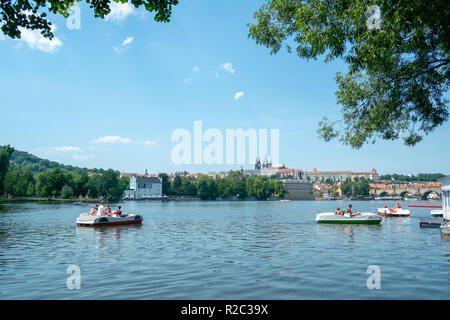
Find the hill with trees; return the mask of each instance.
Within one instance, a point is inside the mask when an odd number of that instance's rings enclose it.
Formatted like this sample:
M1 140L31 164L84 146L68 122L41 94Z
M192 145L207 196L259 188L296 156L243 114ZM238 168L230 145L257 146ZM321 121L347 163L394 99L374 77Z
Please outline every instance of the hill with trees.
M93 173L102 173L105 171L102 169L94 169L82 168L70 165L65 165L57 162L44 159L38 157L34 155L24 151L14 150L10 157L10 167L12 168L16 166L27 169L33 173L40 173L50 169L58 168L67 173L68 172L78 175L82 175L83 171L87 171Z

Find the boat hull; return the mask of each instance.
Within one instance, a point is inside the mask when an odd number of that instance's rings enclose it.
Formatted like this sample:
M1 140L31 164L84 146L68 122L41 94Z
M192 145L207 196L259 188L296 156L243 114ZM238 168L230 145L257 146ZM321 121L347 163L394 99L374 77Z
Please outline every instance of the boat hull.
M378 213L380 216L391 217L409 217L410 215L410 211L408 210L403 209L383 208L378 208Z
M434 217L443 217L443 210L431 210L430 213L431 216Z
M125 225L142 224L143 219L142 215L130 214L124 217L112 216L105 216L107 215L99 216L92 216L88 214L81 214L77 219L77 226L90 227L99 227L114 226Z
M324 224L369 224L373 225L380 224L383 219L377 215L373 213L369 213L365 212L358 216L354 216L350 217L349 215L339 216L332 213L323 213L317 214L316 219L317 223Z

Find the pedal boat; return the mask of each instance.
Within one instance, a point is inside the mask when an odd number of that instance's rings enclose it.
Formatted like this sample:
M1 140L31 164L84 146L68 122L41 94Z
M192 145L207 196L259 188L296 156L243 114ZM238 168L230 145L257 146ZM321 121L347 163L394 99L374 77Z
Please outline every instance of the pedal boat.
M409 217L410 215L410 210L399 208L391 208L386 207L382 208L378 208L378 213L380 216L393 217Z
M334 212L323 212L325 213L320 213L316 215L316 219L317 223L336 224L380 224L382 218L375 213L365 212L360 213L360 215L352 216L348 214L342 215L344 216L339 215L335 215Z
M443 211L442 209L440 210L430 210L430 215L433 217L443 217Z
M106 215L99 216L95 215L91 215L88 213L82 213L76 220L78 226L94 227L113 226L120 225L141 224L144 218L140 215L134 214L128 214L122 217L115 215L110 216Z

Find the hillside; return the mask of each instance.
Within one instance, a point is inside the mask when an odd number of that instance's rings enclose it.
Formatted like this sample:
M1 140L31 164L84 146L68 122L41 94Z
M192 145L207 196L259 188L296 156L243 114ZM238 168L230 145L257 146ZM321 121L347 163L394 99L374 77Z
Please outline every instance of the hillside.
M49 169L58 168L66 172L70 172L74 174L81 174L85 170L96 173L101 173L105 170L101 169L92 169L76 167L71 165L65 165L57 162L44 159L40 158L36 156L23 151L15 150L12 154L10 159L10 163L11 167L16 166L20 166L29 170L34 173L39 173Z

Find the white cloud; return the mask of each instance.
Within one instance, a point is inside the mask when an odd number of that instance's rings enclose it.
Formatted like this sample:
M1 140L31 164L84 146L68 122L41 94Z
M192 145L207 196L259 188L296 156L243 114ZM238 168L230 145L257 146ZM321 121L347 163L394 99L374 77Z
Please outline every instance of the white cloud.
M193 68L193 72L198 72L200 70L199 66L194 66Z
M221 69L223 69L228 72L232 74L236 73L235 72L235 69L233 69L232 63L228 62L226 63L222 65L221 64Z
M145 144L150 146L154 146L157 144L155 142L148 140L144 142Z
M133 13L134 11L133 7L128 3L118 3L114 1L111 1L110 4L111 12L104 19L108 21L119 22L123 21L126 17Z
M190 82L193 80L190 78L186 78L185 77L184 82Z
M29 47L33 49L37 49L46 52L54 52L63 45L62 41L56 36L51 40L47 38L43 37L39 30L32 30L26 29L22 27L18 27L21 33L21 39L16 40L22 43L27 43ZM54 33L56 29L56 25L52 25L51 30Z
M55 150L61 152L78 152L82 150L78 147L68 146L64 146L62 147L55 147Z
M121 44L120 46L113 46L113 50L119 53L123 52L127 46L133 42L134 38L133 36L128 36Z
M122 46L125 46L131 43L134 39L134 37L132 36L127 37L122 43Z
M105 136L103 137L99 137L99 138L94 140L93 142L96 143L129 143L132 141L128 138L124 138L117 136Z
M244 96L244 92L242 91L238 91L240 92L236 92L235 96L235 100L237 100L243 97Z

